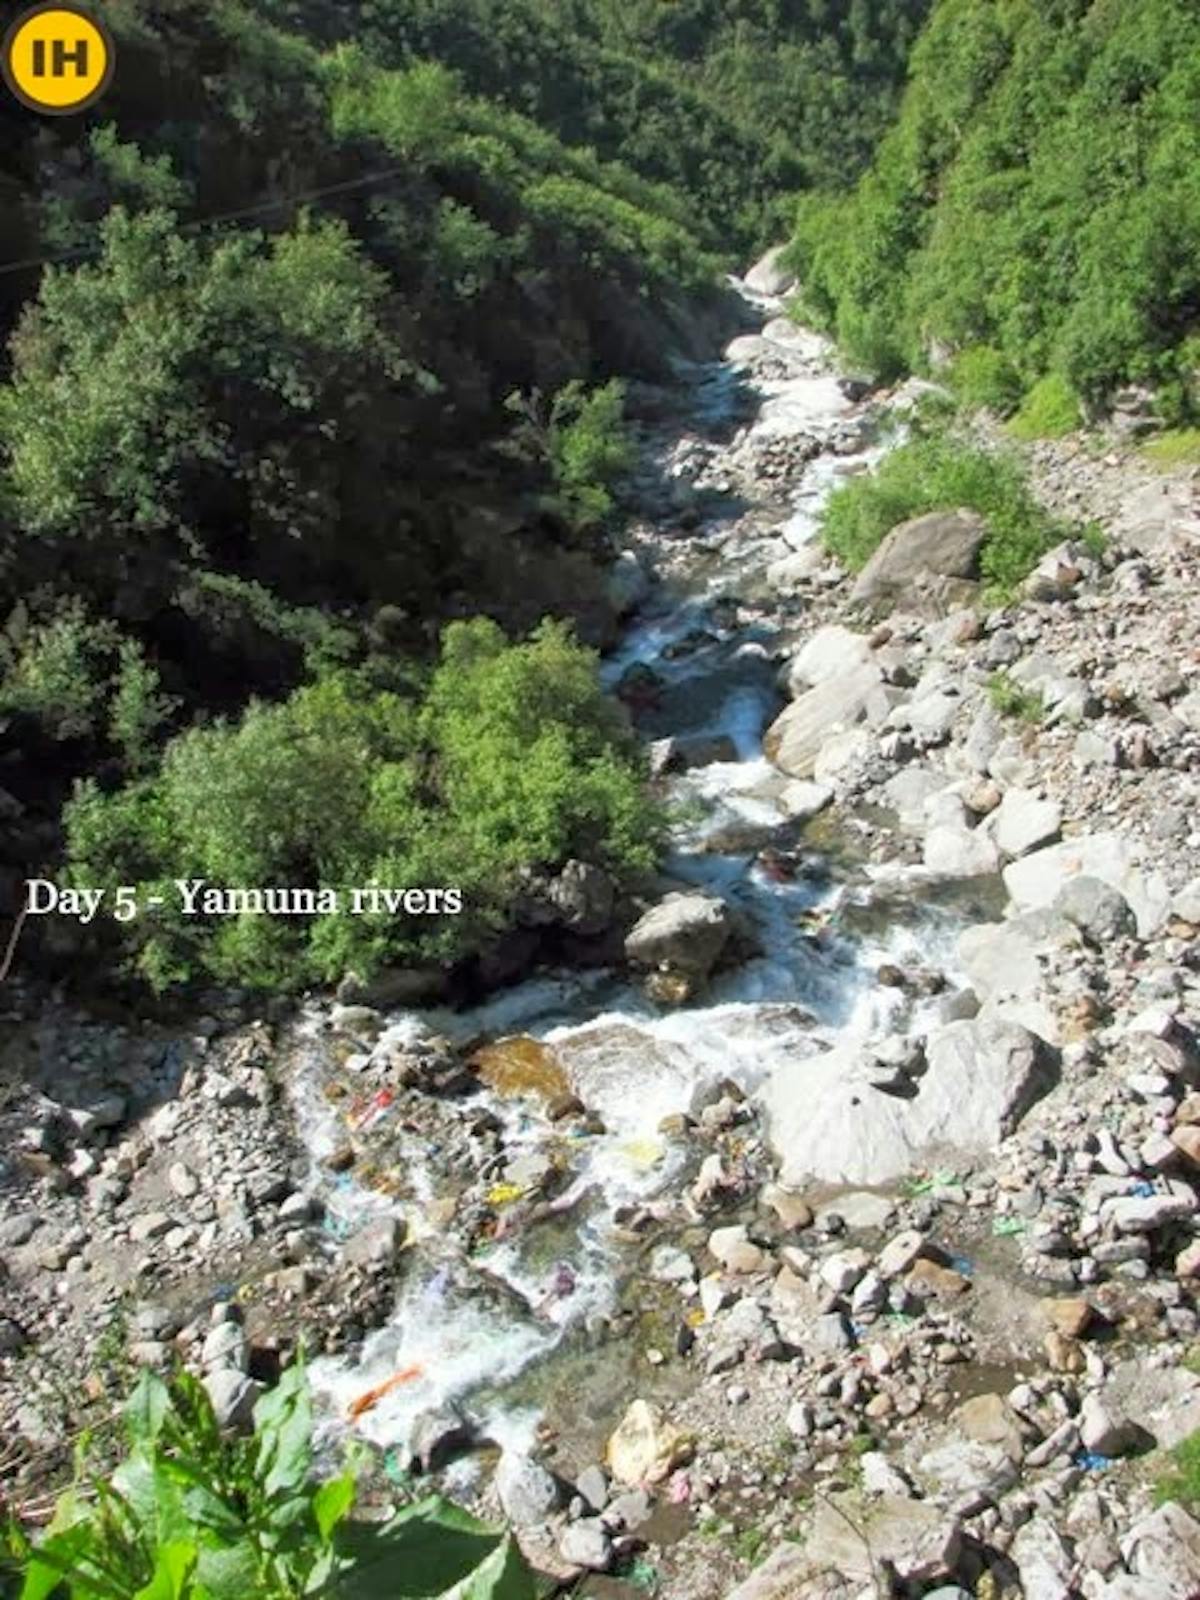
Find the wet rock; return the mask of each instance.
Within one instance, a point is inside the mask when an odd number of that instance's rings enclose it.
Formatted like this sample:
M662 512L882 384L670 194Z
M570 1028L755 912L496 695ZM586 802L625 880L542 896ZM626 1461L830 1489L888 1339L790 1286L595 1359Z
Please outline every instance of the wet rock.
M732 918L729 906L717 897L697 892L678 892L667 896L641 918L627 936L625 946L626 957L637 966L660 968L704 981L724 951L732 933Z
M438 1470L473 1441L474 1430L470 1422L455 1407L448 1406L422 1413L413 1423L409 1450L413 1467L427 1474Z

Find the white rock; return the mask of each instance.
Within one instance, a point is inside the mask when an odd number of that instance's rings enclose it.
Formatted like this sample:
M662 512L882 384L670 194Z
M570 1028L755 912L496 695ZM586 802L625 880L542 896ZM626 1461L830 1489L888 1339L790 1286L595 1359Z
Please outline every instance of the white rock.
M1026 1110L1055 1082L1054 1055L1039 1038L1020 1025L985 1018L951 1023L931 1034L926 1047L927 1066L911 1099L872 1089L872 1065L857 1047L848 1043L819 1056L777 1066L762 1091L772 1145L782 1161L781 1182L798 1186L812 1178L835 1183L884 1183L907 1172L940 1150L969 1151L991 1150L1018 1123Z
M1017 910L1031 910L1052 904L1067 880L1079 874L1097 878L1119 891L1134 911L1140 936L1146 939L1158 931L1170 911L1171 893L1159 874L1143 872L1136 862L1133 847L1127 839L1115 833L1100 833L1080 836L1036 852L1006 867L1003 876L1007 891Z
M1062 825L1062 808L1054 801L1043 799L1027 789L1013 788L1006 792L1000 805L987 820L986 824L1001 852L1010 859L1017 859L1057 839Z
M928 831L924 846L924 864L929 871L946 878L968 878L993 875L1000 870L1000 856L994 840L981 827L971 831L957 827L937 826Z

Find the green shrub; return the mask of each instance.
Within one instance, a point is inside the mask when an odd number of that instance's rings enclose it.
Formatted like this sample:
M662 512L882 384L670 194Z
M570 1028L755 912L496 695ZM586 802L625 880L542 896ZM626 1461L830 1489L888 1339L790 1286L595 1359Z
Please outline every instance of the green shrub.
M1200 426L1170 430L1147 442L1142 448L1144 458L1156 465L1166 468L1188 465L1200 464Z
M1010 433L1019 440L1051 439L1063 437L1081 427L1082 419L1078 399L1064 378L1056 374L1050 374L1037 382L1025 396L1010 424Z
M240 1600L442 1600L468 1592L478 1600L535 1600L534 1581L513 1540L436 1497L409 1505L383 1522L353 1518L360 1480L353 1467L320 1483L314 1480L313 1417L305 1369L299 1361L255 1405L252 1437L222 1435L202 1383L182 1374L168 1386L156 1376L143 1374L124 1411L129 1451L109 1477L93 1477L62 1496L47 1534L33 1544L17 1530L9 1540L24 1581L20 1600Z
M999 670L989 679L988 692L990 703L1001 714L1034 724L1042 722L1045 714L1045 706L1040 693L1026 689L1012 679L1008 673Z
M1200 1506L1200 1430L1182 1440L1170 1453L1171 1468L1159 1476L1155 1484L1155 1498L1158 1503L1175 1501L1190 1509Z
M968 507L987 519L988 532L981 559L983 576L998 591L1007 592L1028 572L1064 531L1038 504L1029 489L1021 464L1011 455L994 453L966 443L951 433L937 433L917 438L891 452L873 473L853 478L830 495L821 524L825 545L851 570L861 569L890 529L907 519L933 511Z
M101 888L140 884L142 904L159 895L165 904L121 929L129 963L157 989L206 971L225 981L284 987L337 978L349 968L365 976L387 960L460 961L509 924L516 875L529 864L555 868L571 858L597 862L618 875L654 865L662 824L645 786L641 756L615 705L599 691L593 655L574 643L563 625L545 624L525 643L509 644L495 623L453 624L444 635L442 657L423 696L380 690L350 671L331 673L277 705L253 704L239 721L195 728L172 740L157 774L107 794L92 780L79 785L66 813L71 869L77 881ZM310 916L183 916L174 884L178 878L229 888L457 888L466 902L459 916L333 910Z
M951 370L951 384L962 403L969 408L988 408L1003 416L1010 415L1021 399L1021 383L1019 375L1007 357L993 346L979 345L964 350L955 358Z

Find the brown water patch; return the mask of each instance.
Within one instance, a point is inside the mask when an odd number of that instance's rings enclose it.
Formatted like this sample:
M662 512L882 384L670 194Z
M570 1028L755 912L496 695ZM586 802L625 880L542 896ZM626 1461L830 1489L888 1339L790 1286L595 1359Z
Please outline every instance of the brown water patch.
M512 1036L482 1047L469 1060L480 1078L495 1092L504 1096L534 1096L548 1102L570 1093L570 1084L559 1058L549 1046L528 1036Z

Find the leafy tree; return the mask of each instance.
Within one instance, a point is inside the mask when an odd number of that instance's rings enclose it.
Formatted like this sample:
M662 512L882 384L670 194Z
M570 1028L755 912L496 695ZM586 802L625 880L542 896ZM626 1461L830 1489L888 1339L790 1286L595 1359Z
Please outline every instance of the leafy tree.
M81 783L65 814L73 871L80 882L108 888L141 884L143 903L160 896L163 908L128 925L124 942L135 968L158 989L205 970L225 980L286 987L355 970L364 976L387 960L462 961L509 923L517 874L530 863L556 868L572 857L597 862L619 875L654 864L661 822L645 791L643 766L618 709L598 688L594 659L560 625L546 624L524 643L510 644L495 623L479 621L448 627L439 664L423 697L373 689L359 673L330 674L277 704L254 703L238 722L193 728L169 743L159 772L107 793L92 779ZM233 888L457 888L465 899L461 916L382 910L353 917L347 908L306 916L185 916L173 881L180 878Z
M1125 381L1150 379L1168 388L1173 421L1183 421L1195 398L1193 334L1200 311L1200 137L1194 112L1200 88L1200 13L1186 0L1166 0L990 4L983 0L939 0L911 56L911 79L899 118L850 199L809 200L801 210L794 252L810 310L834 330L854 357L890 375L950 352L989 347L1018 374L1026 390L1048 375L1074 394L1094 402Z

